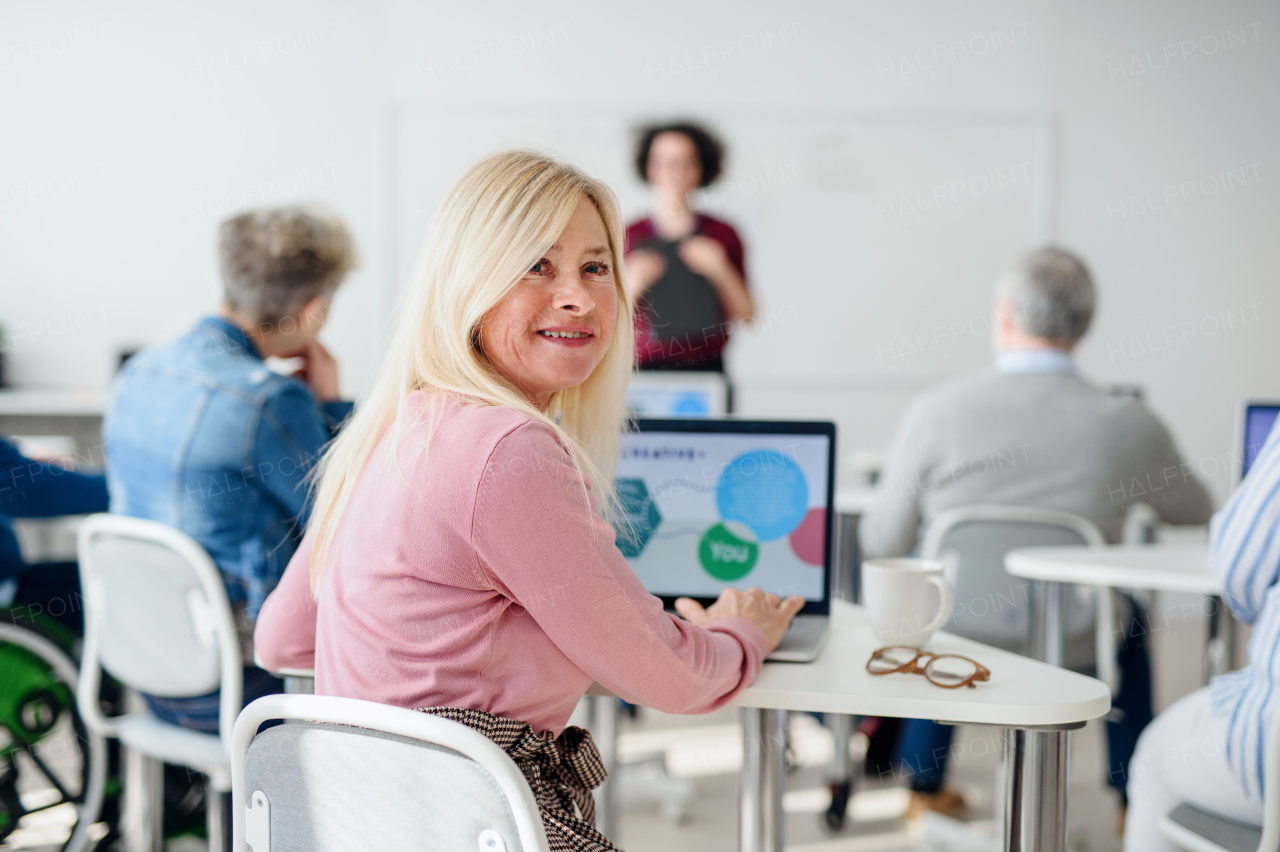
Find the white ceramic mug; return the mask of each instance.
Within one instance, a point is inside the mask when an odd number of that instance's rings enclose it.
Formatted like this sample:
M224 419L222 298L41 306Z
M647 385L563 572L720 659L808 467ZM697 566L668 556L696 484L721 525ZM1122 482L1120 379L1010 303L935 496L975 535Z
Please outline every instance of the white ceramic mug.
M949 619L954 601L953 588L945 577L943 563L934 560L907 558L887 558L864 561L862 568L862 601L868 613L878 647L896 645L923 647L935 631L942 627Z

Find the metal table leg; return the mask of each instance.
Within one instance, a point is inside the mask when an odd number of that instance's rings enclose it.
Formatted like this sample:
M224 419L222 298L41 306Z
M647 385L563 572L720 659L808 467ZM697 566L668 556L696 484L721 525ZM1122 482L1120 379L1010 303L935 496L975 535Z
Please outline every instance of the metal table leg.
M860 591L860 551L858 539L859 514L838 513L836 517L834 555L832 579L832 598L857 603Z
M1065 662L1065 655L1067 616L1067 597L1061 583L1049 581L1037 581L1036 606L1031 609L1031 615L1033 622L1030 633L1036 643L1035 656L1042 661L1062 668Z
M1066 827L1069 749L1069 729L1006 729L1005 733L1003 827L1003 847L1006 852L1066 852Z
M1209 614L1206 683L1212 678L1231 671L1234 664L1235 650L1235 629L1234 620L1222 596L1210 596L1212 607Z
M785 740L787 711L767 709L743 708L741 712L743 731L744 760L740 780L740 815L739 852L784 852L785 828L782 801L786 783L785 756Z
M314 694L315 690L314 683L315 678L291 675L287 675L282 678L284 686L284 694Z
M853 791L856 768L850 754L850 748L854 727L854 716L830 713L825 716L826 723L833 735L834 743L833 755L827 771L827 780L831 795L831 802L825 814L825 819L829 829L838 830L844 826L848 803Z
M615 840L618 827L617 737L619 715L616 698L612 696L587 696L588 708L588 726L601 757L607 775L606 779L594 792L596 803L596 828L609 839Z
M855 782L855 769L849 757L849 746L854 727L854 717L840 714L826 714L826 723L833 734L835 742L835 752L828 770L828 783L833 798L825 816L828 827L838 831L844 824L848 802ZM832 598L856 603L860 592L860 551L858 537L859 513L839 513L836 517Z

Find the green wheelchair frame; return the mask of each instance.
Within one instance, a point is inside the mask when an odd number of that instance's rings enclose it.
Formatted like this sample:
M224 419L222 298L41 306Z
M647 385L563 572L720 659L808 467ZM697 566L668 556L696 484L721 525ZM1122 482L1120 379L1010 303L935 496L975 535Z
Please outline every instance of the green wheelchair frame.
M71 632L51 618L17 607L0 611L0 844L18 828L25 817L70 803L76 809L76 820L61 852L80 852L94 845L90 837L91 826L98 819L107 786L107 746L102 736L88 731L78 712L75 693L78 676L76 653L78 640ZM73 787L41 755L41 745L64 717L69 719L81 758L78 785ZM20 755L25 755L31 765L58 794L57 799L25 807L19 794Z

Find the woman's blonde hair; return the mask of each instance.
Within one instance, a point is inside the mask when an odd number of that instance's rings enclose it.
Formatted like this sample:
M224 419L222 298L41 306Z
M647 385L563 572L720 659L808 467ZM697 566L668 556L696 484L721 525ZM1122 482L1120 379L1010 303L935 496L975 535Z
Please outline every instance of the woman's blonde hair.
M397 443L402 425L399 416L410 394L419 390L458 394L485 405L510 407L553 428L569 451L607 517L617 514L612 477L620 430L625 416L625 392L633 360L633 317L622 265L622 223L616 199L610 188L567 164L533 152L514 150L491 155L469 168L448 191L435 216L400 312L387 355L369 397L363 400L317 466L315 502L311 522L318 527L311 562L311 587L317 593L334 535L359 476L381 436L389 426ZM553 394L546 413L540 411L488 363L477 343L483 317L512 291L533 264L553 246L584 197L598 210L608 236L617 291L615 329L602 361L582 384Z

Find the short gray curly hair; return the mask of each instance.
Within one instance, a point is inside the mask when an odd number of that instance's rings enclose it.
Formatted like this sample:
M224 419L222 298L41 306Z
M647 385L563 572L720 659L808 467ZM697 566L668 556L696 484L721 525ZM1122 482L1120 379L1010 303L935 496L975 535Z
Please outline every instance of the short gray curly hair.
M285 318L294 316L314 297L333 293L356 262L353 240L345 224L334 212L320 205L301 205L249 210L227 219L220 226L219 255L226 304L261 323L278 323Z
M1026 256L1000 278L997 287L997 296L1010 299L1013 323L1021 332L1068 347L1073 346L1087 331L1096 308L1096 293L1090 273L1084 262L1070 252L1054 247L1045 247Z

